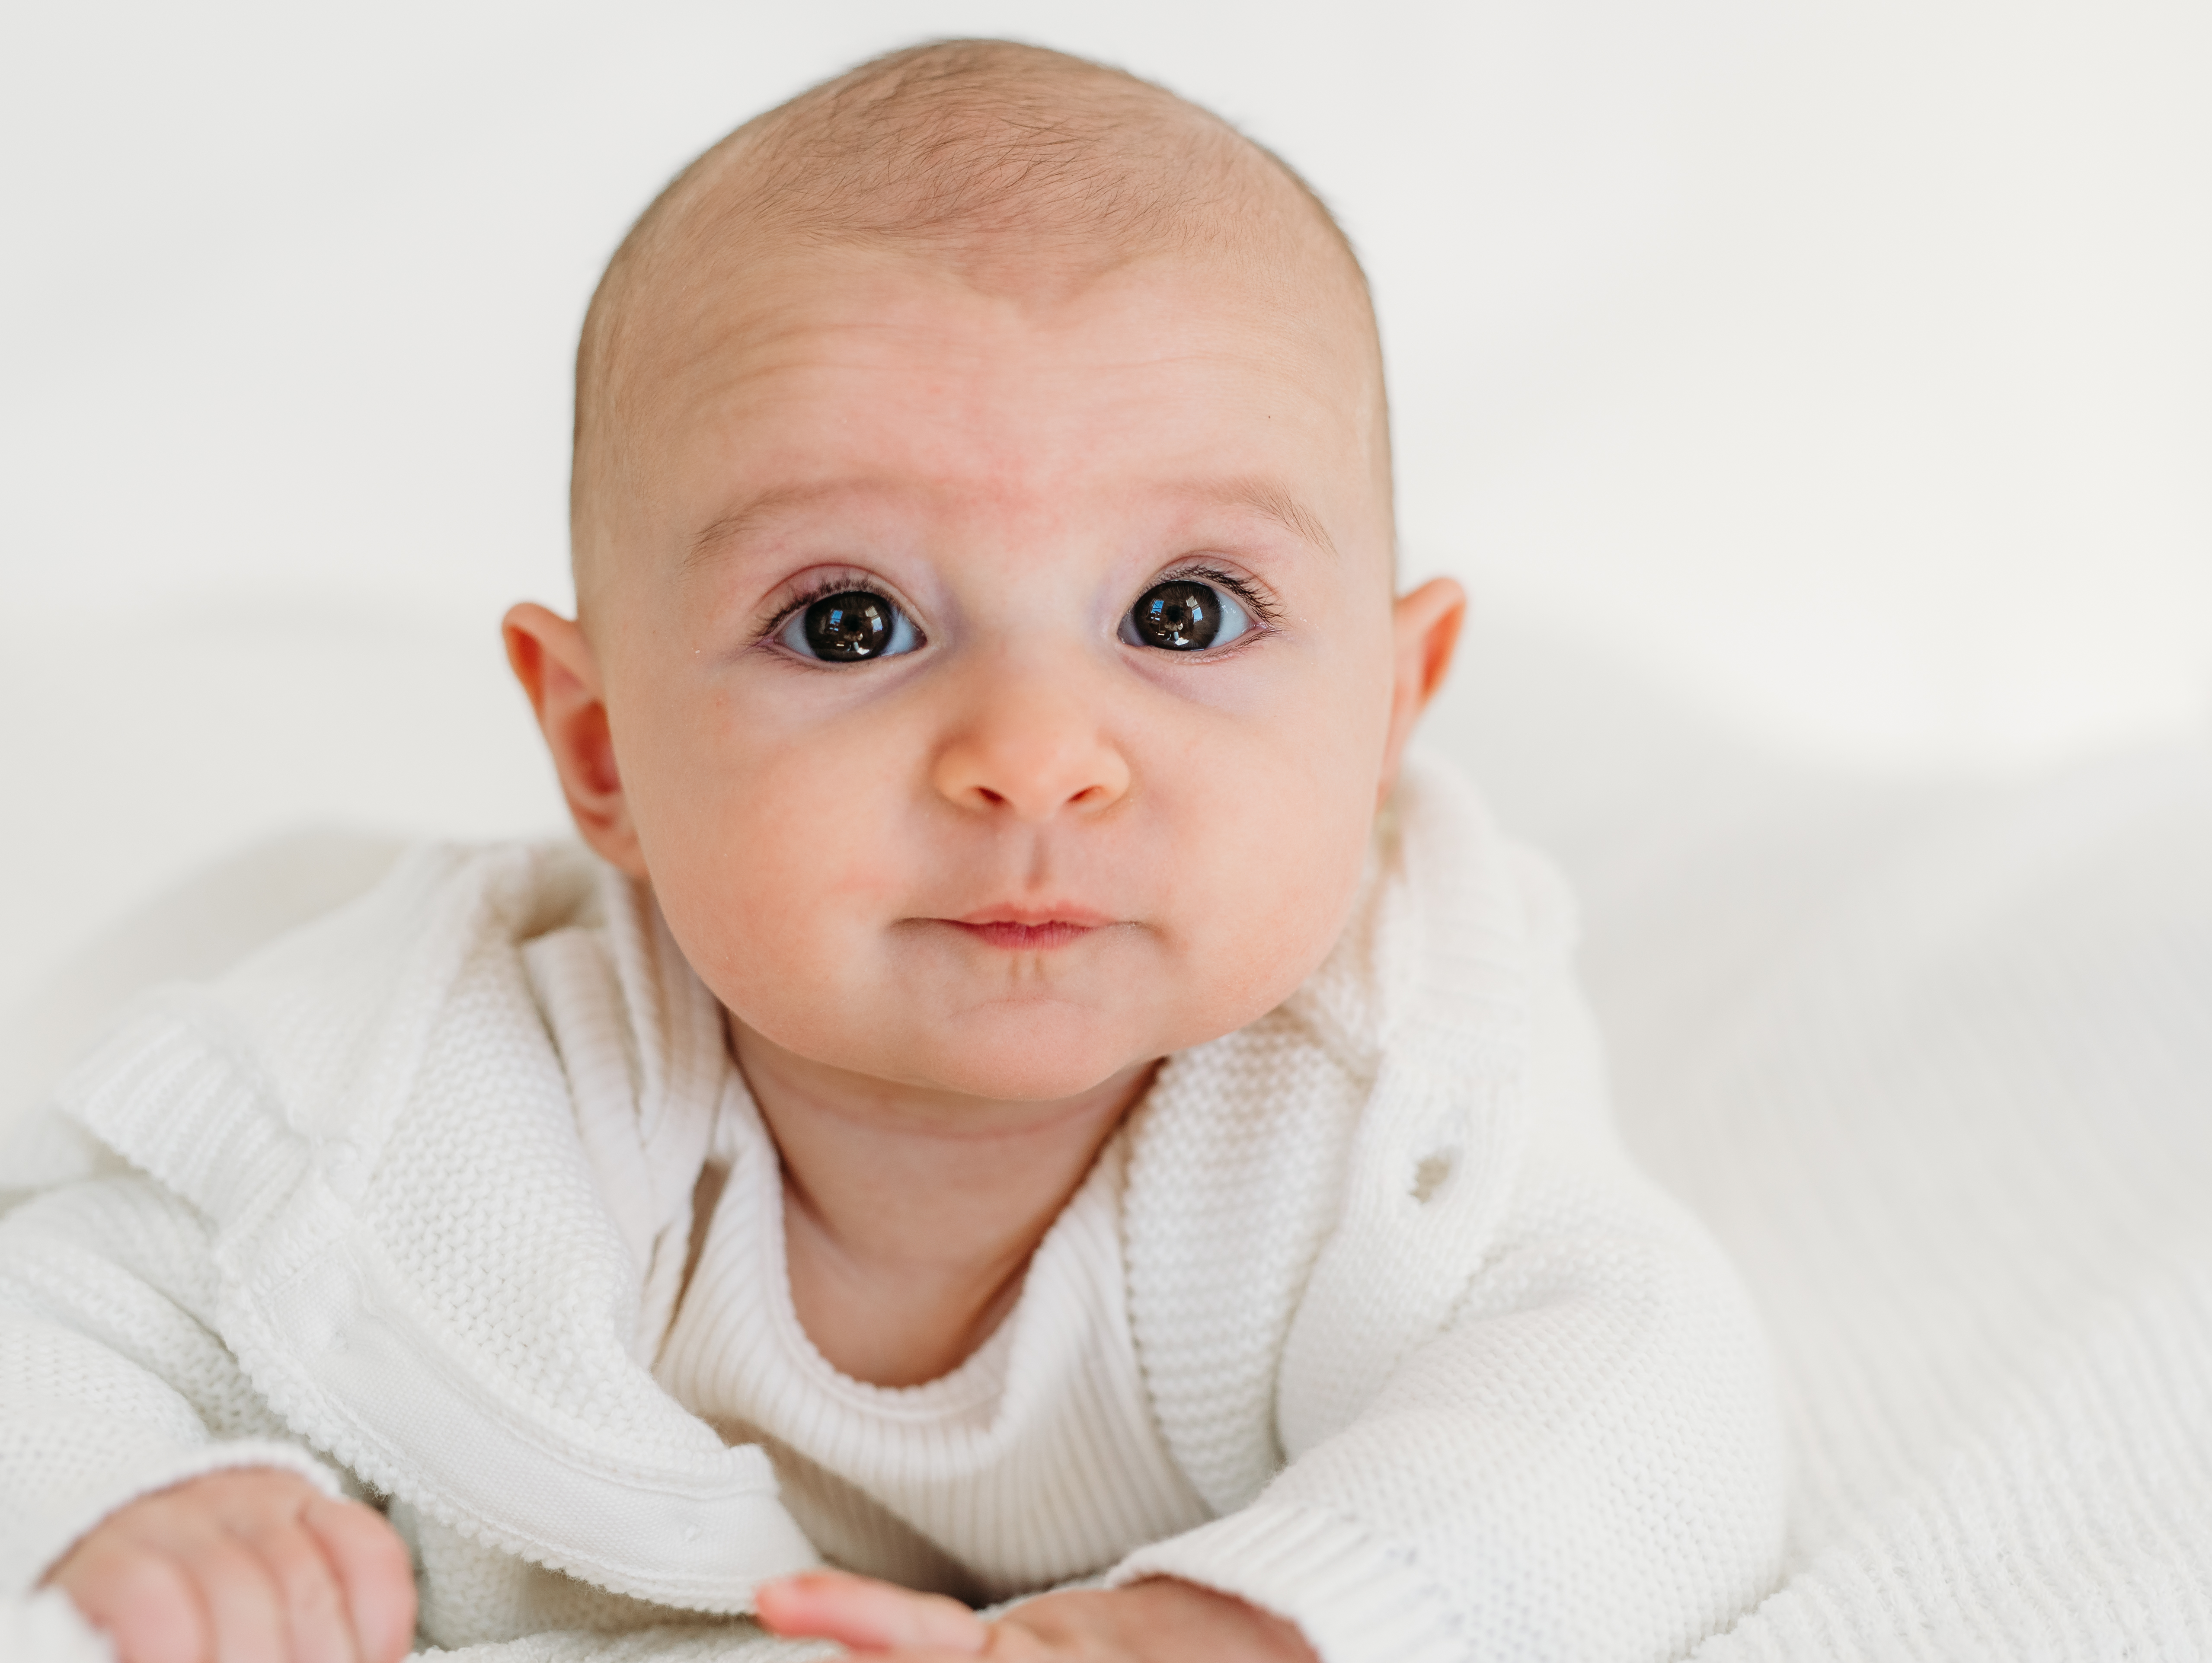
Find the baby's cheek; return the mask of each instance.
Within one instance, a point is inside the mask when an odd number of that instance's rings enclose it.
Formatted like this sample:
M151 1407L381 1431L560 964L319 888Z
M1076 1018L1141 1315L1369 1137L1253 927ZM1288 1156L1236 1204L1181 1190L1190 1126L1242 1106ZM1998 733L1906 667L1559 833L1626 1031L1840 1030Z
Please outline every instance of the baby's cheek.
M726 813L698 826L667 876L656 865L653 875L664 912L688 954L711 985L727 983L730 991L766 979L809 985L823 979L853 952L855 923L887 892L890 880L880 851L851 813L812 811L757 801L730 804Z
M1339 786L1333 774L1292 761L1253 769L1237 789L1216 797L1186 843L1206 847L1206 883L1194 895L1189 958L1195 993L1219 1033L1243 1024L1280 1002L1325 958L1341 931L1358 881L1373 820L1358 792Z

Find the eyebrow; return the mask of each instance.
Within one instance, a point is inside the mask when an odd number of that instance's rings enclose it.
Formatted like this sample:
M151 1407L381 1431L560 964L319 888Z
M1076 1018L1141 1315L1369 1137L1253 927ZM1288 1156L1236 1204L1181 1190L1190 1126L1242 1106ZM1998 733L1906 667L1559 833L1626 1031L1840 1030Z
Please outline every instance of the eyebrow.
M862 488L848 480L814 484L778 487L763 492L737 509L712 521L694 537L683 562L685 571L693 571L762 522L828 499L851 495ZM1301 540L1336 558L1338 550L1323 522L1285 489L1267 479L1249 478L1209 483L1188 489L1188 495L1221 507L1246 509L1275 523Z
M855 488L849 481L819 484L779 487L761 493L732 513L722 516L702 529L693 538L683 562L685 572L694 570L762 521L828 498L851 495Z
M1255 479L1236 481L1218 489L1217 499L1228 506L1248 508L1278 524L1296 536L1334 557L1339 552L1322 520L1286 490L1271 482Z

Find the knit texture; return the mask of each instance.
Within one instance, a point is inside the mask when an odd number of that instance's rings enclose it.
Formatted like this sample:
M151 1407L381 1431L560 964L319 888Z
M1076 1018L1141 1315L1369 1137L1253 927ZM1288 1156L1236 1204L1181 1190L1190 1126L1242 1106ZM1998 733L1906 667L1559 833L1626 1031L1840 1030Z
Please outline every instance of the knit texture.
M1777 792L1762 816L1638 873L1589 863L1610 922L1590 961L1595 990L1624 1080L1622 1113L1640 1156L1711 1224L1745 1271L1780 1357L1796 1468L1786 1584L1698 1657L1711 1663L1810 1658L2072 1660L2212 1658L2212 756L2167 751L2086 767L2028 788ZM1647 816L1645 862L1672 828Z
M114 1652L106 1636L85 1623L68 1598L57 1590L46 1589L26 1599L0 1601L0 1655L15 1663L114 1663Z
M590 1655L586 1634L665 1628L680 1611L739 1612L761 1578L809 1563L819 1547L982 1593L1035 1588L1066 1575L1175 1574L1250 1598L1298 1623L1328 1661L1678 1654L1771 1582L1783 1518L1771 1379L1747 1303L1725 1262L1686 1215L1628 1168L1607 1122L1595 1041L1567 976L1570 913L1555 877L1502 840L1455 776L1412 768L1383 822L1361 912L1337 953L1282 1011L1174 1059L1068 1211L1014 1320L948 1380L905 1401L932 1425L900 1427L898 1396L807 1373L807 1349L787 1317L763 1134L718 1145L732 1170L702 1270L726 1294L674 1312L702 1164L732 1128L754 1132L710 1001L667 939L647 896L574 854L426 851L332 918L250 960L210 990L159 998L66 1085L62 1102L82 1126L141 1168L42 1194L0 1224L0 1390L19 1374L50 1381L3 1403L33 1459L0 1470L10 1515L25 1520L0 1571L21 1587L82 1528L88 1496L116 1503L137 1462L191 1458L231 1437L193 1373L213 1370L257 1418L252 1426L325 1454L347 1478L387 1497L423 1578L424 1635L443 1645L514 1643L514 1657ZM68 1507L41 1481L35 1452L86 1431L52 1418L56 1378L118 1405L142 1446ZM136 1320L100 1325L97 1298L29 1293L64 1241L120 1242L79 1280L150 1284L175 1309L149 1345ZM755 1336L781 1345L782 1378L747 1375ZM740 1626L675 1654L763 1643ZM158 1250L131 1239L143 1213L168 1232ZM670 1339L658 1382L646 1368L659 1334Z
M1112 1140L1033 1255L1018 1303L986 1344L951 1374L918 1387L885 1389L842 1376L809 1342L793 1312L784 1265L781 1174L773 1144L755 1114L732 1114L720 1147L731 1173L657 1373L672 1394L733 1441L762 1441L774 1452L785 1502L825 1556L848 1569L985 1604L1097 1572L1137 1547L1204 1522L1211 1513L1172 1460L1150 1408L1128 1319L1121 1230L1127 1143Z

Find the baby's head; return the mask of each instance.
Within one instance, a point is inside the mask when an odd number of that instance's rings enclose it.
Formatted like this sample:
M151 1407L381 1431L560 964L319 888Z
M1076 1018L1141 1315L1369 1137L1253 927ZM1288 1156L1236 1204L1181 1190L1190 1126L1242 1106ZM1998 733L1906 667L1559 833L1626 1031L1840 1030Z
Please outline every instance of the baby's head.
M1363 276L1327 211L1279 162L1201 110L1121 73L1032 47L966 41L882 58L748 124L691 165L647 210L616 255L591 307L580 353L573 519L578 621L518 607L507 635L584 836L611 861L651 883L672 932L743 1036L822 1066L961 1096L1036 1101L1071 1096L1248 1023L1279 1002L1321 962L1342 927L1403 740L1448 661L1462 598L1447 581L1395 601L1389 444L1379 350Z

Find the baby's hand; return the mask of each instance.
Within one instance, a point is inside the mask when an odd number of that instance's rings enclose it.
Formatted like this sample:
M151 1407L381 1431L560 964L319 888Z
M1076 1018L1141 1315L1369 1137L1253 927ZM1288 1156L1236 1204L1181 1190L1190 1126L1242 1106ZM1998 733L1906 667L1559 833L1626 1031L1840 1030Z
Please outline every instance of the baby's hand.
M330 1498L302 1476L274 1468L240 1468L191 1479L119 1508L80 1540L45 1580L64 1591L88 1620L112 1636L119 1663L398 1663L412 1638L416 1604L409 1553L390 1526L367 1506Z
M957 1601L837 1571L790 1577L763 1587L757 1600L761 1624L779 1635L829 1638L872 1657L872 1663L1316 1663L1315 1654L1295 1625L1226 1595L1170 1579L1146 1581L1110 1591L1072 1591L1030 1599L989 1624Z

